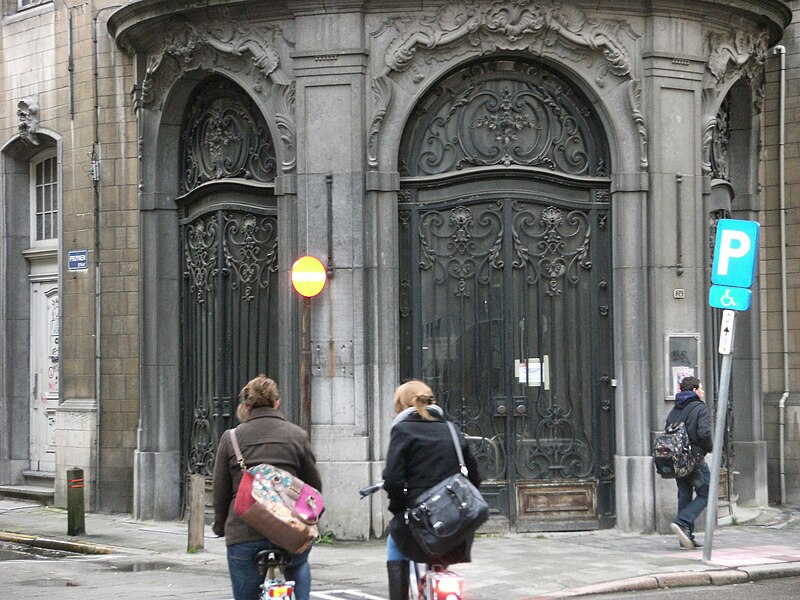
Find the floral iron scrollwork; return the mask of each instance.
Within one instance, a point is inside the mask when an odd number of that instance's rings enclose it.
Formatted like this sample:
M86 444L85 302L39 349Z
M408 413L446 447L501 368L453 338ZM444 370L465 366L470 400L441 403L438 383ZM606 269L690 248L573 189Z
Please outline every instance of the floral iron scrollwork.
M227 274L230 278L230 288L236 290L241 289L241 299L244 303L253 301L259 289L265 289L270 285L270 273L276 273L278 268L277 259L278 244L275 217L253 214L225 213L224 218L223 252Z
M205 86L195 98L186 115L182 136L182 158L183 162L181 188L184 193L190 191L205 182L229 178L241 178L264 182L274 180L276 173L276 160L274 147L265 122L263 118L251 101L225 84L223 80L219 79Z
M604 176L608 157L599 151L596 138L600 135L591 119L591 109L557 76L531 64L522 70L511 61L499 60L473 66L461 81L460 87L453 88L454 80L445 82L424 100L426 107L418 127L412 128L401 155L409 161L407 172L411 175L435 175L467 168L494 166L508 167L513 165L540 168L576 176Z

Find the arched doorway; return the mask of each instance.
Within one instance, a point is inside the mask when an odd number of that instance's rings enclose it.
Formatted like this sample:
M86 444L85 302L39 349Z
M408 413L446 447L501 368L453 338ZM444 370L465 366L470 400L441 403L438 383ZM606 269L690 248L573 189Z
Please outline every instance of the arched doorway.
M181 196L178 200L183 282L181 288L183 473L211 476L217 442L223 431L234 424L237 393L252 376L277 370L279 348L277 332L278 314L277 285L277 211L273 185L276 172L275 150L269 131L258 108L247 95L223 77L210 77L202 82L188 104L181 135Z
M613 525L613 371L611 309L611 239L609 157L604 132L590 103L562 77L539 64L507 57L469 65L445 78L421 100L405 130L400 153L400 378L419 377L433 385L439 401L470 437L480 464L495 526L519 531L593 528Z

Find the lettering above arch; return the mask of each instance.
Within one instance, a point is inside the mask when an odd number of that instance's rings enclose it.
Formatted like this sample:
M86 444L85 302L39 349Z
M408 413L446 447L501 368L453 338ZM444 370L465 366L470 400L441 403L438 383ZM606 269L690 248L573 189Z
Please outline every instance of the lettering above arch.
M187 193L204 183L216 180L238 178L260 182L272 182L276 175L276 157L273 142L264 119L254 102L242 91L225 78L211 77L199 84L197 92L190 101L184 117L181 136L181 193Z
M421 101L407 127L401 146L399 171L406 176L430 176L480 167L535 167L571 176L606 177L609 169L609 156L602 126L587 101L557 74L537 64L525 63L509 58L486 61L468 66L452 75L431 90Z

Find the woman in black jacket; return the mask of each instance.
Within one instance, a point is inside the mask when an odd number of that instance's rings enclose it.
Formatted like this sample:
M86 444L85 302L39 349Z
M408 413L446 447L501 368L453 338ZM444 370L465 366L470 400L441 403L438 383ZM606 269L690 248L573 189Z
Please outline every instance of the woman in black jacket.
M406 600L408 596L408 559L426 563L434 562L449 564L469 561L473 535L461 543L443 559L433 561L415 542L405 521L404 512L414 506L418 497L429 488L457 472L460 467L454 445L441 408L436 404L430 387L418 380L411 380L399 386L395 392L393 402L396 416L392 424L390 442L383 477L385 489L389 497L389 509L394 516L390 524L390 533L387 543L387 568L389 583L390 600ZM470 480L477 488L481 482L477 464L462 434L460 442Z

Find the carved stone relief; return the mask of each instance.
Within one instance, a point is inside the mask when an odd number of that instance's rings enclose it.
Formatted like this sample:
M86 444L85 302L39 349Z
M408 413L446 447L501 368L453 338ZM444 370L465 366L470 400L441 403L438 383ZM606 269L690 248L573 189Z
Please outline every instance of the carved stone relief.
M253 80L253 89L259 93L264 92L264 83L270 83L275 98L276 124L281 133L280 138L286 150L286 156L281 165L283 172L290 172L296 165L295 83L282 71L274 40L281 33L280 29L269 27L245 27L237 24L230 19L221 19L213 24L202 27L188 22L181 22L166 31L162 45L148 56L146 70L141 84L134 89L134 109L145 108L161 108L164 93L182 76L190 71L200 69L243 74Z
M644 170L648 168L648 162L647 149L648 139L646 126L644 118L640 110L641 106L641 83L634 79L629 82L628 87L629 103L631 107L633 120L636 126L639 137L639 147L640 151L639 164L640 168Z
M597 76L599 86L609 71L618 76L628 76L632 69L630 55L620 39L620 30L629 28L625 21L589 18L582 9L570 3L553 0L546 2L530 0L519 0L513 4L500 0L489 3L455 0L441 7L433 17L417 16L403 32L390 43L385 58L387 71L403 71L412 67L419 46L428 50L452 44L465 38L473 46L480 46L485 52L495 48L510 49L524 49L536 54L555 52L561 47L568 52L580 55L582 50L601 54L606 59Z
M705 87L715 86L719 89L728 79L744 76L750 79L757 78L766 60L768 41L768 32L764 29L759 30L748 28L743 24L734 31L722 33L710 32L708 38L710 51L708 63L708 73L705 79Z
M39 128L39 108L38 101L33 98L25 98L18 101L17 114L20 120L18 128L21 139L30 144L35 146L40 144L36 134Z
M370 123L367 144L367 159L369 166L374 168L378 166L378 138L380 130L391 100L393 91L392 82L386 75L374 78L371 85L375 103L375 111Z
M371 167L377 166L378 144L380 129L392 97L392 73L411 71L415 84L425 79L424 70L419 63L454 59L467 51L484 55L500 50L522 51L538 56L551 55L591 67L601 58L595 69L595 83L600 87L606 86L609 75L631 79L636 91L629 95L632 117L640 137L641 167L647 168L646 144L647 134L639 103L639 87L636 83L631 56L624 39L635 40L637 36L626 21L590 17L575 4L558 0L518 0L512 3L505 1L452 0L441 7L435 14L395 19L393 24L398 33L389 43L384 55L384 67L373 81L374 104L368 146L368 161ZM390 26L387 21L373 36L386 36ZM422 59L419 53L422 48L427 51Z
M736 30L723 33L714 32L708 33L709 58L704 81L703 106L708 107L716 105L719 97L729 86L732 81L743 77L748 81L752 91L754 110L760 111L763 104L763 67L767 57L768 35L767 30L750 28L743 23ZM718 173L728 170L724 161L725 152L719 145L719 140L726 139L726 135L721 135L720 128L726 125L720 120L726 118L724 108L719 108L722 113L710 114L711 110L707 109L704 124L702 154L702 171L707 174ZM719 175L720 178L727 179L727 175ZM724 162L715 164L715 160Z

